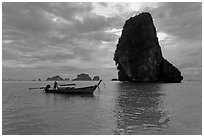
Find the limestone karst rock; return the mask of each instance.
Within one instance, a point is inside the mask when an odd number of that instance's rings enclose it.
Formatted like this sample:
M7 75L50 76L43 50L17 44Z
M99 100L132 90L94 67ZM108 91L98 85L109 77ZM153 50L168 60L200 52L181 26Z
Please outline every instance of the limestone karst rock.
M54 76L51 78L48 77L46 81L63 81L65 79L61 78L58 74L57 76Z
M70 79L69 78L65 78L64 81L69 81Z
M100 77L98 76L94 76L93 81L99 81L100 79Z
M77 78L76 78L71 81L91 81L92 80L90 76L88 74L82 73L80 74L79 75L78 73Z
M122 35L119 39L115 52L114 56L114 60L117 66L118 72L118 79L121 81L125 81L148 82L156 82L160 81L165 82L181 82L183 78L181 75L180 71L165 59L163 58L160 45L159 44L156 32L156 29L153 23L153 20L150 13L145 12L130 18L126 21L122 31Z

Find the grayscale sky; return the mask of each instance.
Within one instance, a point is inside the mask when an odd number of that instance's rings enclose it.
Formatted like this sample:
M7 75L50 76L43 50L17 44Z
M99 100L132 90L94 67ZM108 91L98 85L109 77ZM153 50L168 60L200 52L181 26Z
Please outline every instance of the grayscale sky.
M117 3L2 3L2 75L3 79L15 79L30 80L40 78L44 80L48 77L59 75L65 78L75 78L77 74L84 72L89 74L91 77L98 75L104 79L109 79L117 77L117 71L113 59L114 53L119 36L120 37L122 28L126 20L140 12L147 11L151 13L153 18L163 55L171 63L178 67L185 79L202 79L202 3L124 3L121 2Z

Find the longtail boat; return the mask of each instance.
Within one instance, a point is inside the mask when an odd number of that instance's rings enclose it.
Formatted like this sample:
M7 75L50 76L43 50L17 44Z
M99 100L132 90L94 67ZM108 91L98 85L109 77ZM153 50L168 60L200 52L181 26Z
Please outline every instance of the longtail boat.
M102 80L101 79L98 83L98 84L91 86L77 88L75 87L59 87L56 89L51 88L50 84L49 86L48 84L44 89L45 92L48 93L56 93L71 94L93 94L93 93L95 90L100 84Z

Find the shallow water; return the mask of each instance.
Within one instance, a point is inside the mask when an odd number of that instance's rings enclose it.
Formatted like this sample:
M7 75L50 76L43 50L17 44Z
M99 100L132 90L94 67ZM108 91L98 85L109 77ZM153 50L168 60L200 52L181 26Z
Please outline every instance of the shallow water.
M105 82L100 85L100 90L96 90L93 95L68 95L45 93L40 90L27 90L32 87L44 86L50 82L24 82L3 82L2 87L2 134L25 134L29 135L36 134L40 135L47 134L55 134L53 135L64 134L70 135L81 134L83 135L88 134L109 134L107 135L116 134L202 134L202 84L200 81L196 82L191 82L185 81L182 83L171 84L149 83L137 83ZM93 85L97 82L74 82L79 86Z

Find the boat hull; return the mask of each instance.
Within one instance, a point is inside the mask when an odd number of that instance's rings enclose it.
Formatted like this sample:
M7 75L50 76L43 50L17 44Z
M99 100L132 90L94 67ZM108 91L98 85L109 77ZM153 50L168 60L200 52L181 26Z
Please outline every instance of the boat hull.
M93 94L93 93L97 87L96 85L92 86L79 88L69 87L65 88L53 89L48 89L44 91L47 93L56 93L71 94Z

